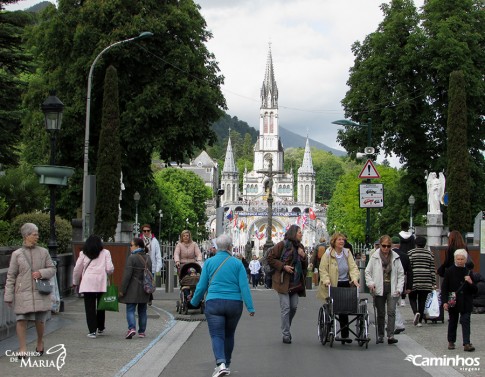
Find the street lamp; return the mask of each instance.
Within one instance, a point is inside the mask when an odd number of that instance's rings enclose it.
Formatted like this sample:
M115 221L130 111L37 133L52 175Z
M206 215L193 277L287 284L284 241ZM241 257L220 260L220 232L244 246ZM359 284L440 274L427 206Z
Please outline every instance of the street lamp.
M48 98L42 103L41 108L44 114L45 124L46 129L50 135L50 165L54 167L55 163L56 149L57 134L61 127L64 105L55 94L55 92L51 92ZM56 204L55 200L56 184L49 184L50 198L50 236L48 246L50 256L57 262L57 242L55 230L55 210Z
M86 102L85 138L84 143L84 157L83 180L82 209L82 227L83 239L86 239L92 231L92 222L87 219L92 215L87 213L87 204L88 176L89 172L88 168L89 158L89 144L90 122L91 93L92 89L92 79L95 65L103 54L113 47L122 44L147 38L153 36L153 33L149 32L142 32L136 37L129 38L121 41L116 42L108 46L97 55L90 68L88 79Z
M139 227L138 218L138 204L140 200L141 197L138 191L136 191L133 198L134 198L136 208L135 215L135 223L133 228L134 236L137 237L138 237L140 231Z
M159 232L158 237L159 235L159 240L161 240L161 224L163 216L163 213L161 209L157 212L159 212Z
M371 144L372 144L372 123L370 118L368 118L368 124L359 124L349 120L341 120L333 121L332 124L335 124L345 126L367 127L367 147L365 150L366 154L372 155L374 153L374 149ZM366 209L366 233L365 238L366 248L370 248L371 244L370 243L370 209L368 206ZM371 179L367 179L366 182L369 183L371 182Z
M410 228L413 233L413 207L415 203L415 197L412 195L410 195L408 199L408 200L410 207Z

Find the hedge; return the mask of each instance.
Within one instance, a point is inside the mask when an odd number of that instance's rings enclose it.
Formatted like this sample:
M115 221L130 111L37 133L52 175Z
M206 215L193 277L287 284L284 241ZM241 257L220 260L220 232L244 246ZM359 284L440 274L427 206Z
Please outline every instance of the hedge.
M39 244L47 248L50 236L50 215L47 213L26 213L18 216L13 219L7 232L8 242L11 245L22 245L22 238L20 234L20 229L23 224L28 222L33 223L39 228ZM56 216L56 237L58 246L57 253L59 254L71 252L72 228L71 224L66 220Z

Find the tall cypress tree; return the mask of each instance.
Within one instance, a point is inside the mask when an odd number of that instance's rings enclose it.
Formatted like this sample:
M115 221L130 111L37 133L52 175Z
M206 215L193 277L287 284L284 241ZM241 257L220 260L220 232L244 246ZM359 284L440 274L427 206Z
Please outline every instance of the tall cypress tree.
M449 198L448 215L448 223L450 230L457 230L461 232L467 232L471 227L470 194L470 179L469 156L467 142L467 109L465 85L465 79L462 71L453 71L450 75L448 98L449 96L448 111L447 134L447 158L448 162L447 171L447 190Z
M118 91L118 77L116 68L109 66L106 72L104 84L103 107L102 119L98 152L98 163L96 172L97 180L97 196L95 212L96 220L94 232L106 241L110 240L114 240L118 220L119 208L119 200L121 169L121 156L120 135L119 131L120 125L119 100Z

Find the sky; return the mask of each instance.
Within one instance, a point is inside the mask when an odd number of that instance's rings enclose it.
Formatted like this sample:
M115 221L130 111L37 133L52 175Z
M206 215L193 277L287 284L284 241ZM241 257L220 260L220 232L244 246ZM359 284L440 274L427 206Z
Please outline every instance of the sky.
M348 89L346 84L354 58L350 48L355 41L363 41L367 35L375 31L384 17L379 6L386 0L195 0L201 7L201 13L214 37L207 44L209 50L214 54L225 80L222 90L228 105L227 113L259 130L260 90L263 82L269 47L271 46L275 76L279 92L279 118L280 126L300 135L309 137L330 147L342 150L336 139L339 126L332 124L334 120L343 119L344 113L340 103ZM24 0L6 9L24 9L39 2L39 0ZM425 0L414 0L415 5L420 8Z

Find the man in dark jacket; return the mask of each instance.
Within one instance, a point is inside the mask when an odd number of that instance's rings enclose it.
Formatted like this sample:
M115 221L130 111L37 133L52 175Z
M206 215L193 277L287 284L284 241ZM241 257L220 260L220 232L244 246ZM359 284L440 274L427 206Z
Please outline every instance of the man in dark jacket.
M399 233L400 244L399 248L401 252L407 253L412 249L416 248L415 243L415 237L412 232L409 231L409 222L405 221L401 221L401 230Z

